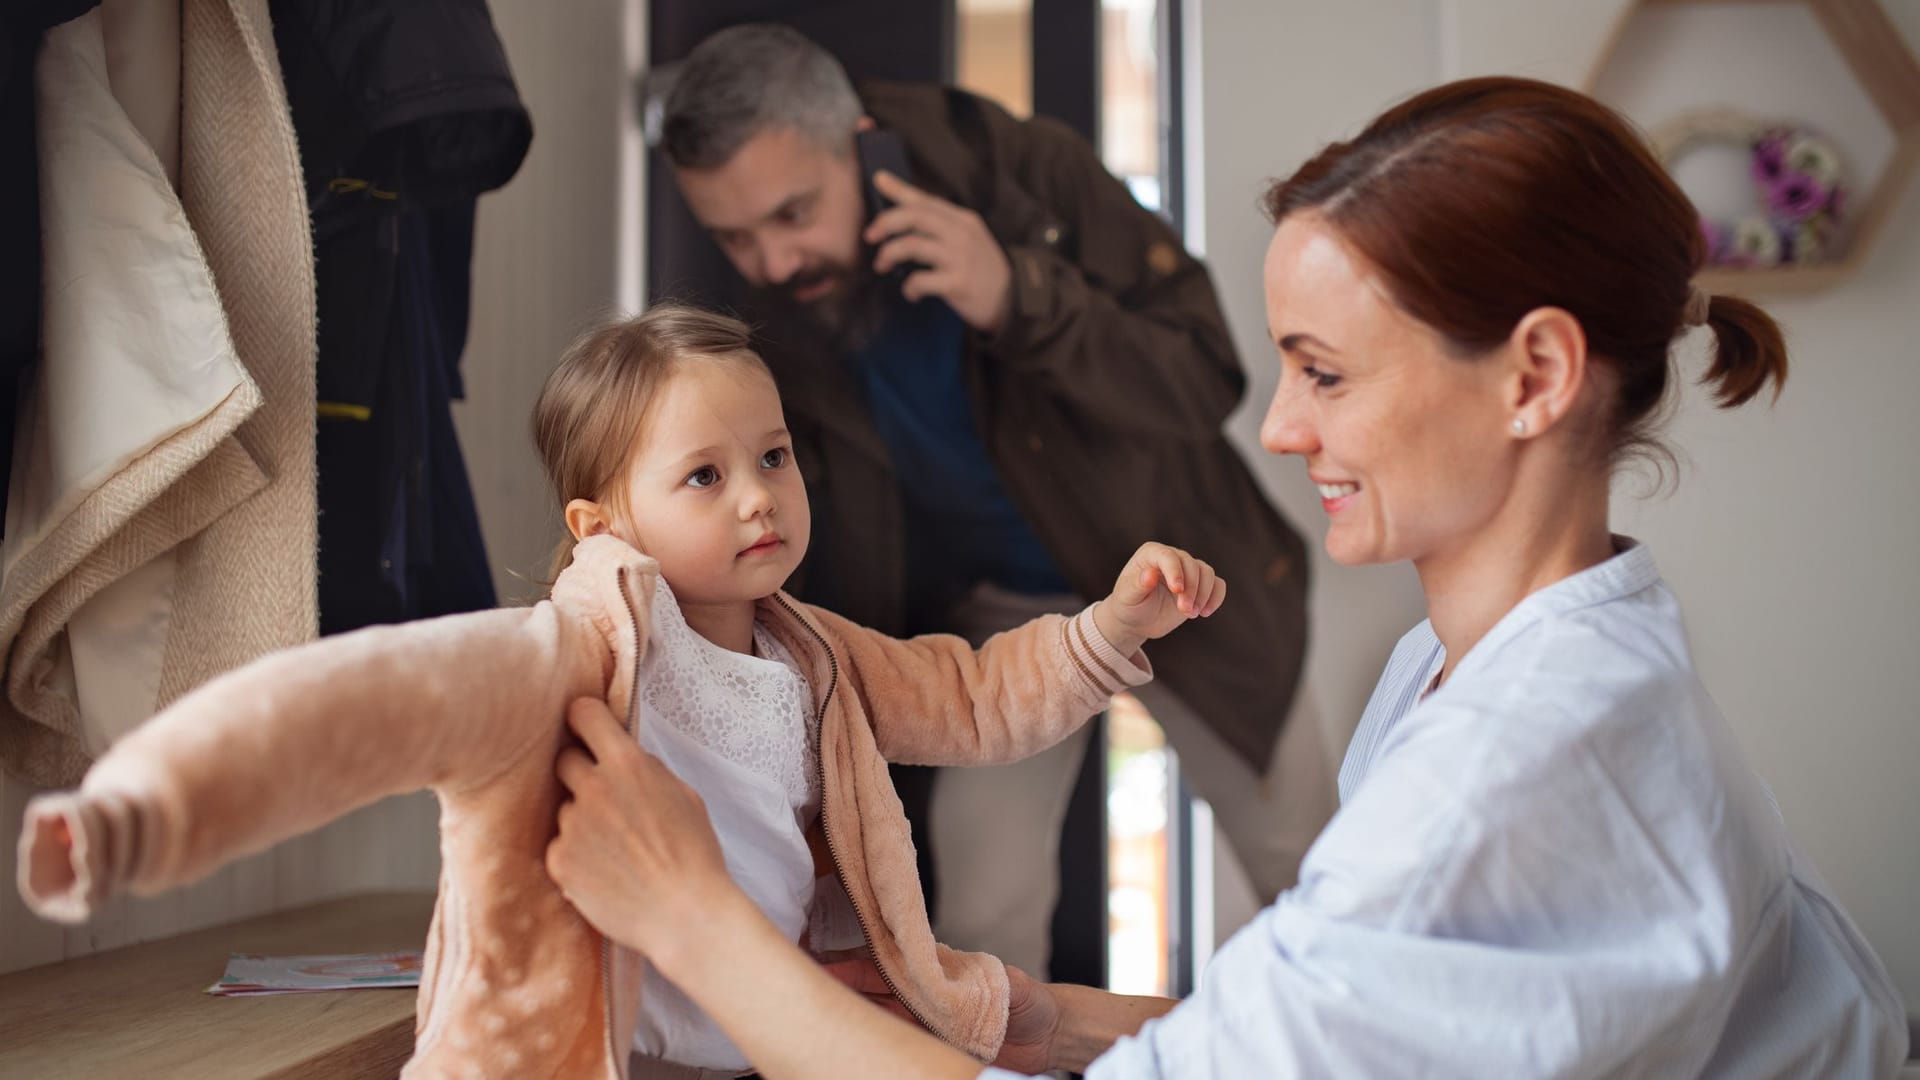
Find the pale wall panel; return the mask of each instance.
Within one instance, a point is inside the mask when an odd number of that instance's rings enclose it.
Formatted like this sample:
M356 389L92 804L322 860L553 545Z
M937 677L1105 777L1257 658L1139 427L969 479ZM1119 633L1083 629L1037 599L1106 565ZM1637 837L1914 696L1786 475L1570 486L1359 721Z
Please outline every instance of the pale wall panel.
M534 138L528 157L511 184L481 200L475 250L471 330L463 370L468 396L454 410L498 590L505 603L532 598L561 532L558 509L552 503L527 431L532 405L559 353L587 322L616 306L622 227L620 205L623 181L622 137L630 99L622 0L568 4L564 18L540 0L498 0L491 6L525 102L533 117Z

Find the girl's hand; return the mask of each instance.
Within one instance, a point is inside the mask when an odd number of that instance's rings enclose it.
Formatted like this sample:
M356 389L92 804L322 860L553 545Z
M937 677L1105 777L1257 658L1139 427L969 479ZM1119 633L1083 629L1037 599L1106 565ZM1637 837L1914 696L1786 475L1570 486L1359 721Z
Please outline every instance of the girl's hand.
M718 842L700 797L657 759L642 750L601 700L582 698L569 706L567 721L586 746L563 749L555 770L572 797L558 811L558 834L546 849L546 869L563 894L590 923L611 939L643 953L671 977L675 946L685 951L696 927L711 926L745 900L727 873Z
M993 1065L1025 1074L1040 1074L1052 1067L1053 1043L1061 1022L1061 1010L1049 986L1036 981L1015 966L1005 965L1009 984L1009 1009L1005 1039ZM919 1023L891 991L865 948L834 953L820 958L824 971L877 1007L917 1027Z
M1042 1074L1055 1066L1054 1043L1062 1022L1062 1010L1049 985L1035 980L1016 967L1005 965L1009 981L1009 1016L1005 1039L994 1063L997 1067L1027 1074Z
M1094 619L1104 636L1123 655L1130 653L1145 641L1160 638L1189 619L1209 616L1223 604L1227 587L1210 565L1182 550L1150 541L1139 549L1120 574L1111 595L1094 607Z

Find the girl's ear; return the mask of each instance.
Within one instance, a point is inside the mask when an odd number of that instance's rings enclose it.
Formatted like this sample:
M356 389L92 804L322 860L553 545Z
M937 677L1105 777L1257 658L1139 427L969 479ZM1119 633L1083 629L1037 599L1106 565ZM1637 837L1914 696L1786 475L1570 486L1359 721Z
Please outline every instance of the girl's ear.
M568 502L564 511L565 522L569 531L576 541L611 531L611 523L602 505L589 500L576 498Z

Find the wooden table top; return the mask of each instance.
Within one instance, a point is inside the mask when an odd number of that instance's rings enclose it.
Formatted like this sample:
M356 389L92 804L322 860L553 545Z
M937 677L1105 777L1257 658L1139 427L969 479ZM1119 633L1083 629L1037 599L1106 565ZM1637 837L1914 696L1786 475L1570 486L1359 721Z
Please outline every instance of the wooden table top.
M0 1078L113 1077L277 1078L394 1076L412 1052L416 991L411 987L249 997L216 997L203 992L222 976L230 952L282 955L382 952L423 948L434 899L431 893L379 893L344 898L0 976Z

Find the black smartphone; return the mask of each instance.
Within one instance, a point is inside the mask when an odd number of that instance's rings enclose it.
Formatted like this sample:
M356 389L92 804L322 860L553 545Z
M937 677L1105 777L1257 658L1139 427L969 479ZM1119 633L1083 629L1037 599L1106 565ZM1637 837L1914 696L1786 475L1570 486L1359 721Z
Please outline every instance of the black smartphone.
M912 175L904 143L895 132L876 128L856 133L856 143L869 222L895 204L877 189L874 182L875 173L883 170L904 181L912 183ZM927 267L915 261L896 265L885 277L897 287L910 274Z
M874 183L875 173L884 170L907 182L912 182L912 175L904 144L897 134L888 130L875 128L857 133L856 140L869 221L894 203L878 191Z

